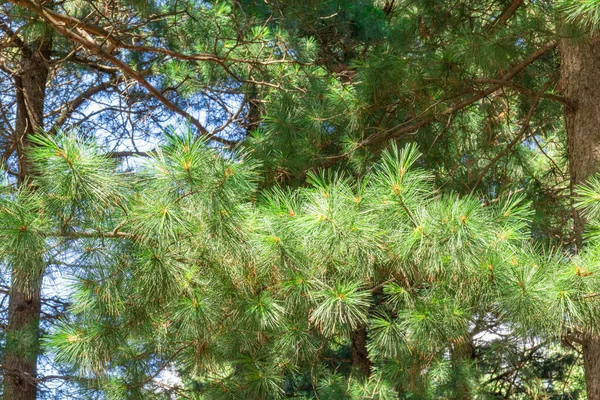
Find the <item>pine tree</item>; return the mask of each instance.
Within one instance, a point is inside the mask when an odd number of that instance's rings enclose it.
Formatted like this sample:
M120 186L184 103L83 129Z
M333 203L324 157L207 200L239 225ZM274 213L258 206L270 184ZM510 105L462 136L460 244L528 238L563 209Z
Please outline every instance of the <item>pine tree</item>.
M270 40L269 32L246 32L253 40L231 40L224 44L221 38L235 31L233 22L225 17L229 7L206 8L193 2L172 4L148 2L58 2L9 2L2 6L0 26L3 35L1 53L3 133L1 142L6 173L10 182L28 186L37 168L28 158L31 136L43 130L56 134L61 128L78 127L83 136L103 135L107 149L116 157L140 153L137 144L162 134L163 126L177 117L190 121L197 133L229 146L237 142L246 130L247 102L241 102L238 110L221 99L222 93L232 90L237 92L231 99L240 99L244 93L238 86L247 80L260 87L276 79L277 74L265 76L262 71L268 63L278 66L280 55L264 52L263 44ZM34 399L37 386L45 382L37 375L38 339L42 282L56 266L41 263L30 272L30 259L23 268L14 265L7 325L7 338L4 358L5 398ZM193 72L182 62L192 48L201 65ZM199 109L211 112L211 118L201 123L195 116ZM178 52L176 57L163 62L169 56L163 52L163 43ZM195 74L194 85L184 85L189 74ZM154 37L160 37L158 47ZM227 32L220 31L227 24Z
M7 175L0 218L5 244L1 256L12 267L11 308L32 292L32 310L24 320L9 312L5 351L5 397L32 398L44 378L35 374L42 272L55 267L74 281L69 307L58 323L46 324L43 348L77 386L114 398L184 396L214 398L303 396L309 398L420 397L424 398L521 397L577 395L580 361L558 341L574 347L583 342L588 398L593 398L597 381L593 361L597 314L594 239L580 240L586 214L595 225L596 181L579 187L581 209L572 218L570 190L596 172L593 139L595 103L592 89L597 11L589 1L539 2L322 1L126 2L38 2L12 1L2 9L3 73L12 80L3 123L13 137L3 139ZM172 370L184 383L168 388L160 378ZM164 125L187 119L189 130L164 130ZM136 143L158 143L156 148L141 152ZM15 385L27 387L28 394L16 393ZM31 332L20 332L25 319Z

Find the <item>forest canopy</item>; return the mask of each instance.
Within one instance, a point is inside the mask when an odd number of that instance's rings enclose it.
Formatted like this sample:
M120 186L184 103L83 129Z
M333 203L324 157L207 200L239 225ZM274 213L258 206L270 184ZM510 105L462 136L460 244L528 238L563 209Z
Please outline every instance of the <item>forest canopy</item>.
M454 0L230 0L218 1L60 0L7 0L0 5L0 151L2 162L0 193L0 384L4 400L75 399L600 399L600 157L600 3L596 0Z

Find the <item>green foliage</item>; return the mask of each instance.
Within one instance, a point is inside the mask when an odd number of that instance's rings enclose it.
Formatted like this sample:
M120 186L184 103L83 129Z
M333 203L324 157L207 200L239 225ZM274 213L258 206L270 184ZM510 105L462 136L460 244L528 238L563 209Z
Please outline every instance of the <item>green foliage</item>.
M558 5L559 9L564 15L567 22L577 24L584 28L594 32L600 27L600 2L596 0L561 0Z
M96 44L135 70L175 105L197 117L215 137L241 143L221 146L199 130L161 132L158 147L128 164L118 164L98 142L81 139L98 133L85 131L33 137L28 155L35 172L23 186L4 181L0 195L0 256L15 280L41 280L44 264L55 265L70 278L71 306L45 333L45 350L67 371L73 371L108 398L441 398L529 398L577 396L582 386L580 360L555 343L573 333L593 333L598 331L598 251L600 180L595 178L578 188L578 207L590 223L585 251L572 256L565 132L557 83L558 59L551 50L506 79L506 74L559 35L598 28L598 1L522 2L508 21L498 23L511 1L259 1L95 2L71 0L55 4L57 10L113 32L131 49L110 49L111 41L95 35ZM52 72L70 82L104 82L104 73L91 80L89 59L56 32L52 56L77 61L75 66ZM171 113L157 115L156 101L127 77L109 89L125 94L128 114L137 107L143 121L172 122ZM48 26L30 12L14 6L21 37L33 43L45 34ZM112 61L93 56L91 61L108 76L122 77ZM106 144L125 143L115 139L137 132L127 115L126 132L109 132ZM3 48L8 70L16 70L17 46ZM161 382L166 370L181 380L174 389ZM60 114L67 96L62 94L52 115ZM54 89L71 86L51 81Z
M368 393L378 398L394 398L400 393L430 393L430 397L475 390L478 374L467 360L451 358L470 340L471 330L482 317L495 315L526 338L537 333L556 337L576 326L596 327L595 271L585 252L570 264L560 253L525 244L531 208L519 195L484 204L474 196L442 195L435 190L430 173L420 167L416 146L391 147L362 179L354 180L341 174L311 173L306 186L291 190L275 187L259 194L256 163L243 153L220 153L189 133L178 135L173 132L152 157L141 161L135 174L121 172L96 146L65 134L52 138L38 137L33 154L41 173L30 184L37 189L6 190L0 221L6 245L3 252L21 260L42 255L59 239L70 241L69 253L81 266L74 283L73 313L54 328L46 343L58 360L94 380L107 393L126 393L130 396L151 396L147 382L167 365L176 366L178 375L209 399L248 394L255 398L276 398L291 393L337 393L348 398L363 398ZM366 382L338 369L352 335L366 328L367 346L374 373ZM589 206L597 189L591 183L581 202ZM312 384L291 381L303 376Z

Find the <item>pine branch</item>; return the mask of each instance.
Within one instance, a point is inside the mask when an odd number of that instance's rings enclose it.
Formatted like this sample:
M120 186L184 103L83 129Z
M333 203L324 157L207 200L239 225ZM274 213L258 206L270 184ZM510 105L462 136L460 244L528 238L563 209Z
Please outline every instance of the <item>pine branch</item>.
M513 0L504 10L497 19L492 22L488 29L488 31L492 32L496 30L505 25L508 21L515 13L522 4L523 4L524 0Z
M57 31L65 37L73 41L82 45L83 47L115 65L126 75L136 81L165 106L169 110L183 117L196 127L201 134L208 138L224 145L233 146L238 142L221 138L208 131L198 120L174 103L168 100L162 93L149 83L147 79L140 73L107 51L104 47L97 45L87 32L82 29L84 27L93 33L104 32L100 28L96 28L71 17L67 17L26 0L9 0L10 2L27 8L37 13ZM68 28L67 23L74 26Z
M522 141L526 133L529 129L531 119L533 116L535 110L539 104L540 96L537 96L533 101L527 114L523 122L522 123L522 127L513 140L486 165L479 175L475 183L470 192L472 195L480 184L482 180L485 175L489 170L498 160L509 152L518 143ZM548 83L544 86L546 87L550 84Z
M274 87L278 86L270 83L244 79L233 73L227 65L227 63L233 63L248 64L254 66L265 66L281 64L290 64L308 66L313 64L303 62L293 59L271 59L267 60L253 59L245 59L226 57L207 53L185 54L164 48L152 46L128 44L115 36L114 32L110 32L101 27L84 22L79 19L63 14L59 13L41 5L38 5L28 0L8 0L11 2L26 8L50 20L53 25L68 26L80 32L82 37L86 37L89 41L93 41L90 35L98 36L106 42L110 43L112 49L123 49L148 53L166 55L175 59L187 61L206 61L213 62L219 65L233 77L240 82L251 83Z
M560 102L564 104L569 108L574 109L575 105L569 102L565 97L549 93L541 92L537 92L515 82L498 79L476 79L472 81L475 83L485 83L490 84L499 85L512 88L517 90L530 96L543 98Z
M45 232L39 233L45 237L51 237L58 238L58 237L74 239L99 238L137 238L134 234L120 231L117 229L110 232L96 231L81 231L77 232L73 231L63 231Z
M151 381L155 378L166 368L172 363L179 354L188 348L196 344L197 343L192 341L176 350L165 362L158 367L156 371L141 382L134 385L129 385L130 388L142 387L146 384Z
M421 128L440 119L456 113L468 107L502 88L508 82L528 66L533 63L545 54L555 49L558 43L557 41L550 41L531 54L523 60L514 66L498 80L498 83L462 101L458 102L441 112L420 118L423 114L404 122L394 127L370 136L358 143L349 150L343 153L328 158L328 162L324 166L325 168L333 166L339 160L347 157L359 149L369 145L393 139L408 134L414 134ZM555 101L559 98L553 98Z
M412 132L428 124L436 121L442 116L447 116L463 109L499 90L504 85L497 84L467 99L457 103L442 112L412 123L409 121L403 123L382 133L370 136L356 147L361 147L368 144L376 143L383 140L387 140L395 138L407 133ZM507 73L502 76L501 81L508 81L532 63L548 52L554 49L557 45L557 41L552 41L541 47L521 62L517 64Z
M535 354L540 348L546 345L546 342L542 342L530 349L528 353L523 357L521 359L514 367L498 375L487 380L487 381L481 384L484 386L499 380L502 380L512 375L517 373Z

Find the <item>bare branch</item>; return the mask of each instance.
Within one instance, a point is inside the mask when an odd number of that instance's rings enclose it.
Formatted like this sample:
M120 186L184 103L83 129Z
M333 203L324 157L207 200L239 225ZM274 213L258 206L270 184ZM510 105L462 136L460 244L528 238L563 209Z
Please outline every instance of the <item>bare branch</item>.
M493 31L505 25L508 21L515 13L525 0L513 0L510 5L508 5L497 19L493 21L489 28L490 31Z
M117 76L110 80L89 88L64 106L62 111L50 131L54 132L58 131L71 116L75 110L96 94L101 92L109 88L117 85L125 79L121 76Z

